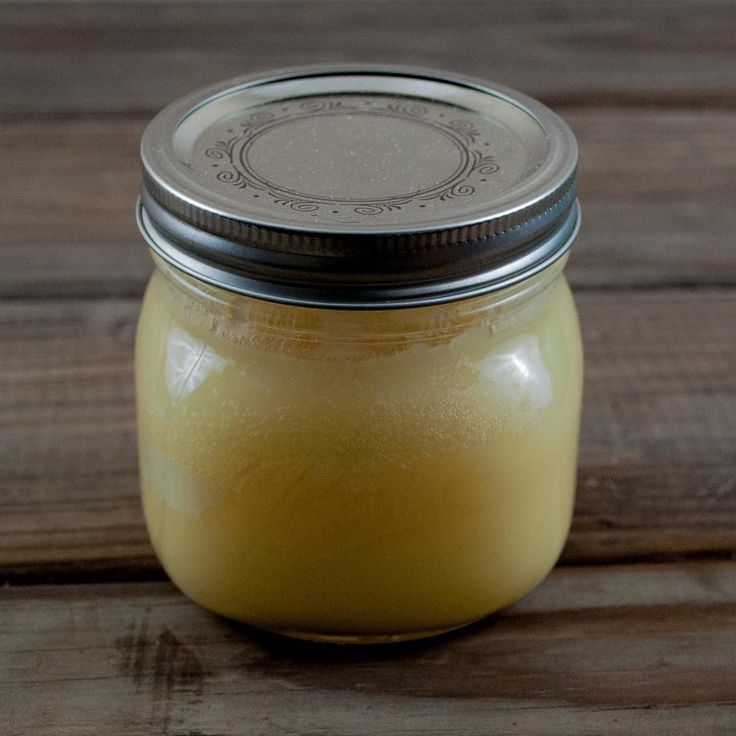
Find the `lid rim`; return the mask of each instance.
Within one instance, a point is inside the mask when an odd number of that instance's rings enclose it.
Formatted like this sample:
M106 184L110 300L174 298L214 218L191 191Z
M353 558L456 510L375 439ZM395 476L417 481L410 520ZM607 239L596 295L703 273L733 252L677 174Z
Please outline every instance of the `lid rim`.
M544 196L539 196L529 204L526 217L517 217L517 209L495 216L492 220L474 219L457 225L450 231L442 228L434 227L384 229L377 232L352 230L329 232L319 228L304 228L268 223L246 222L232 218L225 213L212 213L193 204L186 208L179 207L174 211L168 198L144 170L141 195L146 203L154 202L184 222L193 225L210 234L224 236L242 244L262 243L259 232L271 234L269 246L276 250L290 238L313 238L315 243L333 244L337 242L344 244L354 241L370 241L376 244L391 243L397 246L410 243L412 250L421 249L423 243L427 251L440 247L450 247L481 239L486 240L502 235L529 224L535 220L558 209L562 211L561 218L577 193L577 181L574 175Z
M248 297L289 305L316 308L354 310L378 310L422 307L468 299L503 290L535 275L553 264L568 252L578 234L581 224L581 211L577 198L569 210L565 221L545 238L546 250L539 248L526 254L526 268L508 268L519 264L519 258L507 263L501 275L492 270L476 272L469 279L437 280L428 291L425 285L396 286L392 288L381 288L380 284L366 285L344 284L338 289L335 284L315 283L306 288L303 283L296 290L292 284L280 281L257 280L251 272L248 276L218 268L211 262L197 261L190 252L185 251L163 238L149 218L140 198L136 204L136 219L139 230L153 252L173 267L197 279L216 287Z

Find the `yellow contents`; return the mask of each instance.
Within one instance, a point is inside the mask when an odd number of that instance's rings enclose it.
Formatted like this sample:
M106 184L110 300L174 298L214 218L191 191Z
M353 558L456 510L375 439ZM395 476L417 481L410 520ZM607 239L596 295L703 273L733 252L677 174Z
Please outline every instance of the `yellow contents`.
M519 599L546 575L557 559L568 530L573 502L581 384L581 349L575 310L559 264L515 292L443 306L392 311L344 312L269 304L200 285L160 264L148 287L137 338L137 382L140 457L145 514L155 551L175 583L194 600L218 613L272 630L317 638L410 636L460 626Z

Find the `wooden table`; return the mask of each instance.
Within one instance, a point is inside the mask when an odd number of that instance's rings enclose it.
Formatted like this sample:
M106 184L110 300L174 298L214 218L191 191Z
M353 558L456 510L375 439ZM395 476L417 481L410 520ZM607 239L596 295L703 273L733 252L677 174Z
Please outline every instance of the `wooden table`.
M527 2L254 0L235 3L164 2L0 4L0 579L8 584L0 590L0 733L15 736L46 734L220 736L242 734L454 734L567 736L598 734L736 734L736 82L736 3L731 1ZM144 123L161 105L196 86L254 70L298 63L359 60L422 64L491 78L539 97L568 118L581 143L581 194L586 224L568 268L582 318L587 364L577 509L570 539L556 572L521 603L463 633L435 641L367 650L324 648L282 640L218 619L188 602L164 579L146 539L137 493L131 365L135 319L151 263L132 223L139 176L136 147Z

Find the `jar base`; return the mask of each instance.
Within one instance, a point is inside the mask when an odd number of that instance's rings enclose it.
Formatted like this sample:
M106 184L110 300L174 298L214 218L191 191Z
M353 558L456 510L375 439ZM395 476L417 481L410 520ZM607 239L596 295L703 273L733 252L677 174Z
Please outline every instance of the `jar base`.
M294 630L284 630L268 629L271 633L286 637L315 643L352 646L389 644L405 642L434 637L449 633L464 628L482 620L486 616L482 616L453 626L391 634L335 634Z

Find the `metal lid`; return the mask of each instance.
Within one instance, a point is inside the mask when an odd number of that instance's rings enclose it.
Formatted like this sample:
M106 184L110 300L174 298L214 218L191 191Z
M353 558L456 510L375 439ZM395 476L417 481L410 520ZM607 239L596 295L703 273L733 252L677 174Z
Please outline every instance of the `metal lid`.
M568 125L538 101L497 85L436 73L394 68L345 67L295 70L233 80L189 95L164 109L146 128L140 148L145 175L138 210L139 227L153 249L176 267L196 277L229 290L276 301L326 307L373 308L423 305L458 299L499 289L532 275L559 257L571 244L579 224L576 190L577 145Z

